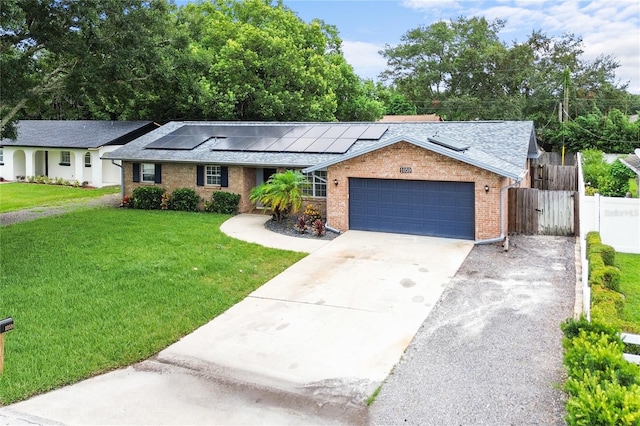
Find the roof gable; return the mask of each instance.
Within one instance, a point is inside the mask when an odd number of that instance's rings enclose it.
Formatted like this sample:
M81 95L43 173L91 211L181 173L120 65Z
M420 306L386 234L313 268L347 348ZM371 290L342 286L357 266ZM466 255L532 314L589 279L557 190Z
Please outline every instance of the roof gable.
M539 154L532 122L444 122L442 123L430 123L401 125L394 129L397 134L359 150L353 150L340 157L306 168L303 172L310 172L328 167L334 164L401 142L407 142L456 160L469 164L518 181L522 179L527 158L537 158ZM425 131L423 127L431 127L429 131Z

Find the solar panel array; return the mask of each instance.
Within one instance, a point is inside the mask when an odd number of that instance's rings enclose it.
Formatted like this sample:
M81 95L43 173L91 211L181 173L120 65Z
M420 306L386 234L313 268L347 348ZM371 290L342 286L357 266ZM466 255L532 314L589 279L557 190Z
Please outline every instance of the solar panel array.
M344 153L358 140L379 140L389 127L385 126L363 125L302 125L280 126L258 125L247 126L237 125L191 125L187 124L147 145L147 149L190 150L211 139L215 140L215 144L211 147L212 151L284 152L301 153Z

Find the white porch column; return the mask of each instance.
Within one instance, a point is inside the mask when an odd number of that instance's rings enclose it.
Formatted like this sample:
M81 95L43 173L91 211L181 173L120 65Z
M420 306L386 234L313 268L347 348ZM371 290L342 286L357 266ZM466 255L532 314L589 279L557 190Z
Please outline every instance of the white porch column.
M84 179L84 151L74 150L72 153L74 157L72 163L74 166L74 174L72 177L74 180L78 180L81 184Z
M100 158L99 151L89 151L91 156L91 168L92 180L91 185L97 187L102 187L103 185L102 176L103 162Z
M35 169L35 150L32 148L23 148L25 155L25 179L29 176L36 176Z

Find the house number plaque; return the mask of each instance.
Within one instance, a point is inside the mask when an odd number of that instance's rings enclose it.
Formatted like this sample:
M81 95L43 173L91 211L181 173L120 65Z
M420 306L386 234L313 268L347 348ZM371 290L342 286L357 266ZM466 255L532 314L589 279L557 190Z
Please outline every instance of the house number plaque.
M400 167L400 173L412 173L412 168L410 167Z

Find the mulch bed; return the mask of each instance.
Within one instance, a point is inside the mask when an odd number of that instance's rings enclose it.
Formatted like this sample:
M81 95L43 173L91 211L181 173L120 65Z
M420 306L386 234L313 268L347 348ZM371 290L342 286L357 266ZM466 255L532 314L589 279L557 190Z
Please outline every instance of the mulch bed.
M319 236L313 235L312 230L308 229L302 233L296 230L294 226L297 221L297 216L291 216L286 219L283 219L280 223L272 219L265 223L265 228L271 231L294 237L303 238L307 238L323 240L332 240L338 236L339 234L327 230L323 236Z

